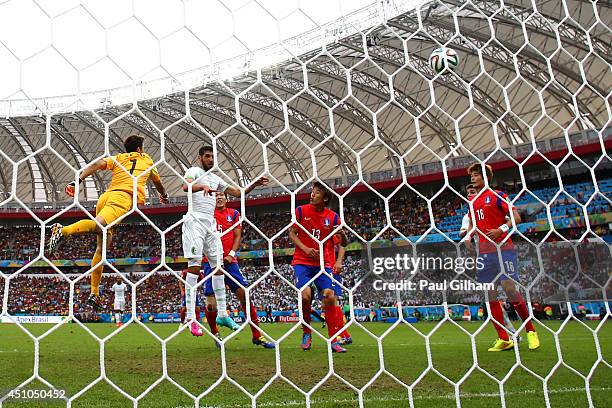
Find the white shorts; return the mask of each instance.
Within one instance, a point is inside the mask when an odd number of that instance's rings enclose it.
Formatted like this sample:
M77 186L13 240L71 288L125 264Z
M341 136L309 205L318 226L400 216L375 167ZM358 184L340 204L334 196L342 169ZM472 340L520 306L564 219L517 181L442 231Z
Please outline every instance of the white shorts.
M123 311L125 308L125 300L115 300L114 302L114 306L113 310L118 310Z
M209 226L209 222L196 219L192 217L185 216L182 229L183 256L187 259L197 260L201 262L203 255L207 257L209 262L214 269L220 262L220 258L222 253L221 248L221 240L216 231L216 224L213 219L213 224Z

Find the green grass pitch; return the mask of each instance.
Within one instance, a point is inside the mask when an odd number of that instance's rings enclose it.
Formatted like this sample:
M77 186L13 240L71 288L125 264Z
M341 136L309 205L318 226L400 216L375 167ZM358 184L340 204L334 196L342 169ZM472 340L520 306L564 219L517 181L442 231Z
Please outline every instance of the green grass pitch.
M359 389L379 372L382 360L387 371L404 383L411 384L421 378L411 391L415 407L436 407L457 406L455 387L444 380L439 374L457 382L473 368L475 356L480 368L500 380L513 370L504 388L507 407L546 407L543 383L534 374L545 377L556 367L547 384L550 405L556 407L581 407L589 405L583 378L576 374L591 375L589 383L593 406L608 407L612 392L612 369L602 361L595 366L598 356L593 334L578 322L571 321L560 331L558 352L554 337L546 328L538 325L542 347L536 351L528 351L526 341L521 343L519 357L524 367L515 367L517 360L515 352L490 353L486 351L495 336L490 323L475 338L476 357L472 352L469 336L448 321L438 327L435 323L401 324L383 338L381 354L375 339L359 327L349 327L354 340L347 354L333 355L333 371ZM71 397L99 377L101 368L99 343L78 325L70 323L63 325L40 341L40 375ZM160 378L163 372L161 344L139 324L131 323L105 343L103 362L108 378L130 395L138 396ZM167 374L189 392L199 394L220 378L222 371L221 354L209 337L194 338L185 330L166 344ZM252 394L258 392L276 373L275 351L252 346L250 330L246 327L226 342L226 367L228 375ZM310 390L326 376L330 369L325 344L315 335L311 352L304 352L299 348L301 333L298 327L280 345L280 367L282 375L304 390ZM0 324L0 388L2 395L32 375L34 367L34 341L16 325ZM499 385L476 368L459 387L461 407L490 407L501 406ZM364 407L409 407L407 389L383 371L363 394ZM358 407L357 393L337 378L331 376L311 395L311 407ZM100 381L71 403L73 407L132 407L133 403L104 381ZM305 396L278 378L256 399L259 407L305 407ZM164 380L138 401L141 407L192 407L193 401L169 381ZM200 407L236 407L251 406L251 399L229 381L224 380L200 401ZM605 323L597 332L602 360L612 362L612 329ZM24 400L8 399L1 407L46 407L67 406L64 400ZM177 331L177 324L146 324L150 329L163 339ZM276 339L288 332L292 325L264 324L262 329ZM87 324L96 335L105 336L116 330L113 324ZM384 323L367 323L363 327L379 337L392 326ZM424 336L436 328L430 339L431 363L435 369L420 377L429 364ZM33 335L40 336L52 325L27 325ZM461 323L461 327L471 333L479 329L482 323ZM558 331L562 322L546 322L548 329ZM41 382L34 382L28 388L47 389ZM599 326L595 323L586 323L592 330Z

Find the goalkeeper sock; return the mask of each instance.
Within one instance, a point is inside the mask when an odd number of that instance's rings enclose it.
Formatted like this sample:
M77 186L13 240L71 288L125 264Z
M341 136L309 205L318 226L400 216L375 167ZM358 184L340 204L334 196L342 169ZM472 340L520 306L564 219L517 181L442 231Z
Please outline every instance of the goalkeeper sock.
M205 310L205 315L211 331L211 333L216 334L219 332L216 322L217 312L214 310L209 310L207 307Z
M213 275L211 279L212 279L212 286L214 293L217 305L217 311L219 318L228 317L229 315L227 311L226 298L225 279L224 275Z
M304 303L306 302L302 302L303 308L303 319L306 323L310 324L311 322L311 318L312 306L310 302ZM306 335L311 333L311 328L303 324L302 327L303 331Z
M524 300L522 300L518 302L512 302L512 304L515 310L523 321L527 321L525 328L527 332L535 331L535 328L532 323L526 304Z
M62 228L62 235L64 237L73 235L78 234L91 233L95 232L97 225L95 221L87 219L84 219Z
M492 322L498 334L498 337L503 340L508 341L509 339L508 333L506 331L500 323L504 321L504 319L502 307L499 301L495 300L490 302L489 303L491 311L491 317L496 320Z
M91 274L91 293L99 297L99 287L102 275L103 269L103 264L101 264L94 268ZM102 257L101 252L96 251L93 257L91 263L91 267L97 264L101 261Z
M116 323L118 323L122 322L122 318L120 313L115 313L115 317Z
M251 305L250 310L250 317L253 324L250 325L250 326L252 333L253 338L255 338L259 339L261 336L261 334L257 328L258 324L259 326L259 321L256 309L253 305ZM246 306L242 304L242 309L245 315L245 320L247 317Z
M185 280L186 282L185 288L186 308L186 320L191 321L194 317L195 308L195 304L194 300L195 294L192 290L197 284L198 275L191 273L187 273Z

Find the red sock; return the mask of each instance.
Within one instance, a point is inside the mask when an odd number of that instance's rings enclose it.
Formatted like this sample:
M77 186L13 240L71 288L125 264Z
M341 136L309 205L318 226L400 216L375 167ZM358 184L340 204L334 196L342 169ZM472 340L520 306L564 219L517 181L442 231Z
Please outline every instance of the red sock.
M196 321L199 322L200 322L201 315L200 310L199 306L198 308L197 306L195 312Z
M492 322L498 334L499 338L508 342L509 338L508 334L503 326L498 323L497 322L503 323L504 319L502 307L499 301L495 300L490 302L489 303L491 311L491 317L497 321L495 322L493 320Z
M181 308L179 315L180 315L180 320L181 324L184 324L186 316L186 310L185 308Z
M527 321L526 326L525 324L526 331L530 332L531 331L535 331L535 327L533 325L530 318L528 309L524 300L522 300L518 302L512 302L512 304L515 310L523 321Z
M311 315L312 307L310 302L306 303L303 302L303 318L305 322L310 324L311 320ZM304 333L309 334L311 333L311 328L303 324L302 327Z
M250 317L253 324L249 324L252 332L253 338L257 338L258 340L261 336L261 334L257 328L258 324L259 326L259 321L256 309L253 305L251 305L250 310ZM245 314L245 320L247 317L246 309L245 305L242 305L242 310Z
M335 334L337 336L336 332L337 332L339 328L338 321L336 313L336 305L330 306L324 306L325 313L325 317L327 325L328 334L331 339Z
M339 326L340 327L344 326L344 314L342 310L342 307L338 305L335 306L336 310L336 320ZM341 333L339 335L343 338L349 338L350 336L346 329L342 329Z
M217 312L214 310L212 311L207 308L205 310L205 315L211 331L211 333L216 334L218 333L218 328L216 322Z

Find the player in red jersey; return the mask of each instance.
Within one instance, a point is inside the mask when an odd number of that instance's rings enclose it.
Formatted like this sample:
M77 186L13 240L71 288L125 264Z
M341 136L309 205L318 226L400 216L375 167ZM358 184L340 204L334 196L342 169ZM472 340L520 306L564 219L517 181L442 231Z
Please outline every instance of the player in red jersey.
M482 164L476 163L467 168L472 184L480 192L471 199L477 228L479 254L483 267L477 270L477 281L483 283L499 282L521 319L526 322L527 337L530 350L537 349L540 345L537 333L531 321L525 301L515 284L519 279L516 249L510 237L508 237L509 231L513 226L512 217L517 224L521 222L521 218L517 210L509 206L508 197L504 192L487 189L483 191L485 185ZM499 336L494 345L489 350L494 352L512 349L514 344L503 327L504 317L501 305L497 298L497 288L488 291L491 314L494 320L493 324ZM489 182L493 175L491 166L485 165L486 173ZM472 232L472 217L470 217L470 225L468 230ZM501 257L502 270L499 254Z
M314 284L322 299L329 336L333 338L343 326L341 312L337 306L337 297L335 293L336 282L332 277L332 268L336 260L333 237L326 239L340 223L339 216L327 207L332 197L331 193L322 183L314 182L311 193L310 203L296 208L295 214L297 223L290 228L289 237L295 246L295 250L292 263L297 281L296 285L301 291L301 298L304 322L310 322L312 291L307 285L320 271L320 259L322 254L324 268L326 273L322 273L314 279ZM311 347L311 329L303 325L302 349L308 351ZM331 345L333 352L347 352L335 339ZM342 246L346 246L347 242L346 234L340 229L337 233L340 237ZM323 254L319 253L319 242L324 241L322 246Z
M227 207L227 196L219 191L216 195L216 204L214 215L217 229L220 233L224 233L221 238L223 250L223 268L227 273L225 277L225 284L238 298L245 316L251 318L252 343L265 348L275 348L274 344L266 339L258 329L259 319L256 310L252 302L248 313L246 307L246 296L244 287L249 286L248 282L241 272L236 257L236 252L240 246L241 234L240 213L236 210ZM205 311L206 318L212 333L220 340L220 336L217 325L217 305L211 279L208 279L205 283L206 306ZM207 259L204 259L204 273L206 277L213 272Z

